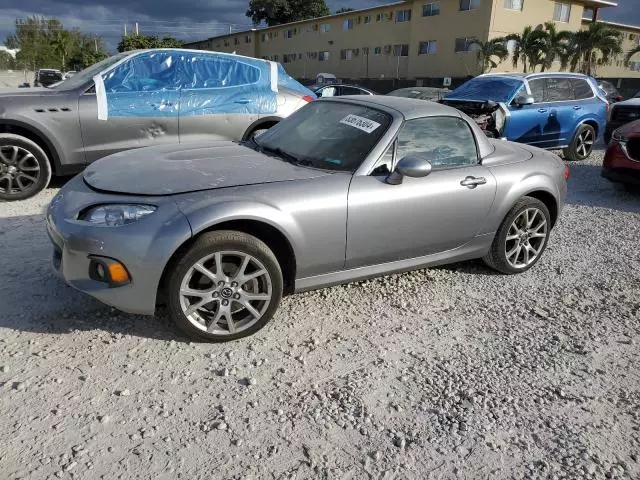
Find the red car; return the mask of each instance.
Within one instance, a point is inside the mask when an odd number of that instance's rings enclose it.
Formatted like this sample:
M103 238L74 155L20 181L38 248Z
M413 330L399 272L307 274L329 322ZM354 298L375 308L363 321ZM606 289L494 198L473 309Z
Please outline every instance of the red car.
M621 183L629 190L640 190L640 120L626 124L614 131L611 142L606 152L602 170L602 176L613 182Z

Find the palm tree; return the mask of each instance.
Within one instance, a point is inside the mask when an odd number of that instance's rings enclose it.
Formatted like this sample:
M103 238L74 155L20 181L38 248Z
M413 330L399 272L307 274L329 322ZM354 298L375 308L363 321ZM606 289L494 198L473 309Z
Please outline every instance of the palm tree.
M568 64L568 53L569 44L573 37L573 32L567 31L558 31L555 22L546 22L544 25L544 29L547 34L546 38L541 38L543 41L543 51L544 57L541 70L543 73L546 69L550 69L556 59L560 59L561 63L561 69L565 70Z
M600 22L592 22L587 30L582 30L574 33L569 48L569 53L571 68L572 72L578 70L588 75L592 75L595 71L596 66L610 63L612 59L616 57L622 53L622 34L618 31Z
M470 42L470 46L477 45L477 58L482 70L483 74L492 69L497 67L499 63L507 58L509 54L508 50L505 44L505 38L500 37L484 42L477 40ZM495 57L498 61L493 61Z
M628 67L632 57L637 54L640 53L640 46L637 47L633 49L628 52L625 58L625 65Z
M62 69L64 72L66 64L66 60L69 54L72 44L72 38L69 32L65 30L62 30L57 32L55 37L52 43L53 48L56 53L61 56Z
M532 26L527 26L521 34L511 34L504 38L508 41L516 41L516 46L513 55L513 64L516 68L521 60L526 74L530 68L533 72L538 65L542 64L549 34L545 31L539 28L534 29Z

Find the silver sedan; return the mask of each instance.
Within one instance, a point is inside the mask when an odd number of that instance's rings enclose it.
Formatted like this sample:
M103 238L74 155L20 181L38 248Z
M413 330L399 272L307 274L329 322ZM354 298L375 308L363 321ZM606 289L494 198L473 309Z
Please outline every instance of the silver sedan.
M273 317L283 295L428 266L481 258L490 267L507 275L526 271L540 260L562 208L567 188L568 171L556 155L530 146L488 139L469 117L452 108L425 101L383 96L328 99L311 103L263 135L242 143L226 142L153 147L115 154L95 163L67 184L51 202L47 216L47 228L54 246L54 264L66 283L125 312L153 315L158 304L164 303L176 324L191 336L213 341L234 340L257 332Z

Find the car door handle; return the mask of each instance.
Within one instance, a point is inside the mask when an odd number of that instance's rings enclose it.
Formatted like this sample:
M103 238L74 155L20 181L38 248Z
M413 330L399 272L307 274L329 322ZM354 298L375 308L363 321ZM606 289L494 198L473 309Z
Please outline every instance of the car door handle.
M487 180L483 177L475 177L469 176L460 182L460 185L472 189L476 188L479 185L483 185L487 183Z
M173 107L173 103L169 102L162 102L159 104L151 104L151 107L155 109L156 110L161 109L159 108Z
M547 113L548 111L548 110L544 108L542 108L538 109L538 112L541 113Z
M250 99L241 99L237 100L233 103L242 104L248 104L252 102L252 100Z
M580 106L574 106L573 109L576 110L580 110L583 108Z

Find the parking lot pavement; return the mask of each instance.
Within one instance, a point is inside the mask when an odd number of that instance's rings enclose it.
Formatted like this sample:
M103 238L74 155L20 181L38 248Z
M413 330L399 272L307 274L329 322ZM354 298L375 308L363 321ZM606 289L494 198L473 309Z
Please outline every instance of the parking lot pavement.
M0 291L0 467L5 478L212 478L484 478L640 478L640 199L610 184L598 176L602 152L587 162L571 165L569 202L542 261L528 273L511 277L498 275L475 262L387 277L288 297L270 326L251 338L224 345L188 343L161 316L150 318L121 314L62 285L49 270L50 249L41 212L57 188L28 201L0 205L0 269L4 277Z

